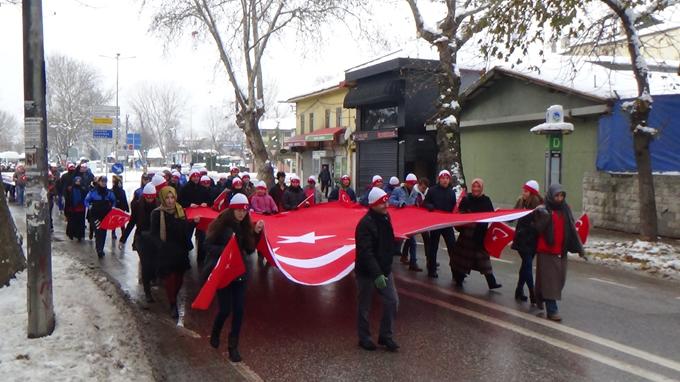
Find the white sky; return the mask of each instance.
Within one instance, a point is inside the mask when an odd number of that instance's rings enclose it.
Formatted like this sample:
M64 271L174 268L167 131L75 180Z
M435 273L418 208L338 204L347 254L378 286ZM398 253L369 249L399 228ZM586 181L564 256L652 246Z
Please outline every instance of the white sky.
M43 2L45 49L46 55L60 53L86 62L99 70L104 88L115 90L115 60L102 57L121 53L121 57L136 57L120 61L119 90L122 120L129 111L126 100L138 84L145 82L172 82L184 91L188 98L185 125L193 125L194 129L200 129L211 106L224 105L233 92L218 60L213 40L206 40L193 47L190 36L176 42L165 52L162 39L149 33L150 9L141 10L139 0L54 0ZM417 40L410 10L403 0L381 1L381 31L394 42L390 47L372 45L366 42L356 42L349 32L339 26L329 26L333 31L321 46L310 46L293 38L284 38L269 45L268 57L264 64L266 84L273 82L278 90L277 100L283 100L311 89L322 80L331 77L342 78L344 70L404 46L411 50ZM0 5L0 76L0 109L12 113L19 120L23 120L22 59L22 39L21 6ZM426 43L418 42L418 53L427 55L430 49Z

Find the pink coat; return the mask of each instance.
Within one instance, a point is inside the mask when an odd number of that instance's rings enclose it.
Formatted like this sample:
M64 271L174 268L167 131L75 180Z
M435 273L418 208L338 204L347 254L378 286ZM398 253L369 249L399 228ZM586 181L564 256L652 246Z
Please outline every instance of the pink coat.
M278 208L277 208L276 204L271 196L267 194L261 195L253 194L250 201L251 208L254 212L261 213L274 213L278 212Z

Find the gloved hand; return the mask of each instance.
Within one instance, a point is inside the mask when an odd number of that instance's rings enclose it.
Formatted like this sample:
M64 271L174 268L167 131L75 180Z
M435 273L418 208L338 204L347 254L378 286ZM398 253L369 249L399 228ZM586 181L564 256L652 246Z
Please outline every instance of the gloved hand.
M379 289L383 289L387 287L387 277L381 274L381 275L377 277L374 281L375 286Z

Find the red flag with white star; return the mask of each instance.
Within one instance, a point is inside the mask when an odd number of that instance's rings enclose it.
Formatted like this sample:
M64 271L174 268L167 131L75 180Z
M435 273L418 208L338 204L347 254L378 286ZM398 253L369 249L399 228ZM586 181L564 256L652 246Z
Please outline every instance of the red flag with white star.
M193 309L204 310L208 309L218 289L221 289L229 285L232 281L246 272L246 269L242 259L240 250L234 236L232 237L221 254L219 259L213 270L201 289L198 295L193 302L191 306Z
M498 258L500 258L502 250L514 239L515 230L506 224L498 222L494 222L489 225L484 241L484 246L489 255Z
M582 244L585 244L587 240L590 228L590 224L588 215L584 213L575 223L575 227L580 239L581 239Z
M130 215L124 211L117 208L113 208L104 218L99 224L97 228L103 230L112 230L124 227L128 223L130 219Z

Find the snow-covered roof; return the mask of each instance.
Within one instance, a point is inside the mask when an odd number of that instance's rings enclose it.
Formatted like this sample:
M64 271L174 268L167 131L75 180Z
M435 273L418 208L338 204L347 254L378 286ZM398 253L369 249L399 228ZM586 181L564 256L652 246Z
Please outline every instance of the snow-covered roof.
M156 147L151 149L150 149L147 154L147 159L163 159L160 148Z
M12 159L10 160L23 159L24 157L24 155L22 155L16 152L12 151L7 151L3 152L0 152L0 158L5 159Z
M317 83L304 89L293 96L282 102L289 103L294 103L300 100L313 96L317 96L334 91L340 88L340 84L344 79L344 74L336 74L331 77L323 82Z
M296 118L293 116L286 116L288 117L278 118L266 119L259 121L258 126L260 130L275 130L277 127L281 130L295 130L296 126Z

